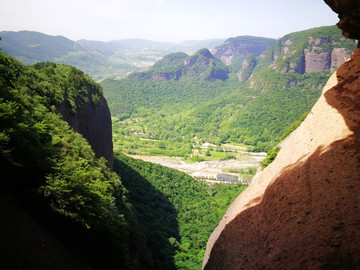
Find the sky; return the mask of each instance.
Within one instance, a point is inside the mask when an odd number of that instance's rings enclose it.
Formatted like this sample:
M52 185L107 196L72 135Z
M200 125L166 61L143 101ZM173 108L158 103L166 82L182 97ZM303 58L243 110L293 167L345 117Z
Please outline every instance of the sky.
M151 40L162 41L180 42L186 40L199 40L217 38L226 38L245 35L279 38L289 33L321 26L335 25L338 21L337 16L322 0L186 0L1 0L0 17L0 31L16 31L25 30L36 31L51 35L61 35L73 40L83 39L105 41L133 38L142 38Z

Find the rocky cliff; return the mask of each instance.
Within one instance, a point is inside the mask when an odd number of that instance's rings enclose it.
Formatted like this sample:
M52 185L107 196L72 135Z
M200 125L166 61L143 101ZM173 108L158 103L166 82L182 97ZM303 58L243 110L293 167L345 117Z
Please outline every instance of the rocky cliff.
M305 120L283 146L276 159L245 192L240 195L231 206L209 240L204 260L204 269L357 269L360 265L360 210L360 200L358 194L360 194L360 134L359 121L360 95L359 91L360 49L356 49L349 62L343 65L329 81L321 97Z
M350 59L339 68L329 80L323 91L322 95L300 127L287 139L274 162L235 200L209 239L203 263L204 269L358 269L360 265L360 197L360 129L359 125L360 119L360 49L356 49ZM360 33L350 29L348 33ZM359 1L344 1L356 4Z
M324 0L330 7L333 11L339 14L340 21L336 25L343 31L343 35L349 38L360 40L360 2L355 0Z
M262 54L259 60L259 66L268 66L276 71L284 73L295 73L302 74L312 72L322 72L335 71L339 66L343 64L350 55L356 46L354 40L349 40L341 35L341 31L334 26L328 27L321 27L289 34L278 40L278 42Z
M108 162L109 167L112 168L113 164L113 153L112 130L112 125L110 111L105 99L102 95L97 105L94 105L92 98L92 91L89 87L87 90L87 100L89 101L84 104L73 114L68 108L66 99L57 109L72 128L77 132L83 135L83 136L90 144L97 158L104 157Z
M274 39L260 37L244 36L237 36L239 37L230 38L225 41L222 45L215 48L212 52L215 56L220 58L225 64L230 65L234 56L239 55L247 55L252 54L258 56L266 50L269 46L273 45L277 41Z

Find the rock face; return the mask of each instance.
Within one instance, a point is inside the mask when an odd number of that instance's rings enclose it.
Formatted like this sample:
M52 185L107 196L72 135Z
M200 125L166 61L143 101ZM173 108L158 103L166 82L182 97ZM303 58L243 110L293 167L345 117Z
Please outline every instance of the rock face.
M240 37L230 38L224 42L225 43L213 50L213 54L221 59L225 64L230 65L233 56L237 54L247 55L252 54L258 56L263 52L270 46L274 44L277 41L274 39L258 37L242 36L238 36Z
M91 98L91 90L88 90L88 97L89 102L85 103L81 108L77 110L76 114L73 116L67 108L66 102L63 102L57 109L72 128L77 132L83 135L83 136L89 143L94 151L97 158L104 157L108 162L109 167L113 168L113 154L112 129L111 114L106 101L104 97L101 97L98 105L94 105Z
M331 8L335 12L339 14L339 18L340 20L337 25L343 31L343 35L349 38L360 40L360 2L355 0L324 0Z
M254 55L253 54L249 54L246 59L243 61L242 66L240 70L237 75L239 81L245 81L249 79L254 68L255 68L256 64L256 60Z
M360 131L360 49L356 49L349 61L342 65L330 79L322 95L300 127L290 136L280 151L276 159L232 204L209 240L203 263L205 269L360 269L360 263Z
M350 55L347 49L343 47L336 47L336 41L332 41L327 38L314 38L310 36L308 42L303 45L306 46L296 59L292 61L294 62L289 61L287 65L282 67L279 69L276 64L275 60L274 64L272 68L283 73L296 73L301 74L313 72L325 72L329 71L333 72L339 67L347 60ZM289 55L295 54L293 50L288 48L293 44L290 40L283 42L283 51L282 55L277 56L273 57L277 60L280 57L285 58Z

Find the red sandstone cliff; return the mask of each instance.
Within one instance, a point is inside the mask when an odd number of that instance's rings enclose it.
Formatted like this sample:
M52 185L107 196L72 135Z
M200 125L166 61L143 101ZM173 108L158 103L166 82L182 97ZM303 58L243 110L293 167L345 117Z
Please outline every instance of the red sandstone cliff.
M204 262L204 269L356 269L360 267L360 127L360 49L356 49L349 62L344 64L329 81L332 85L323 94L301 126L295 131L282 148L277 158L246 191L241 194L232 205L209 240Z
M360 269L360 47L354 52L349 61L342 65L330 79L321 96L306 119L284 144L276 159L245 192L241 194L230 207L217 228L210 237L202 266L207 270L212 269ZM338 8L343 8L340 1L329 1ZM348 33L360 33L359 29L355 30L345 26ZM344 1L351 4L360 6L360 1ZM347 13L340 16L351 16ZM355 22L355 18L347 21Z

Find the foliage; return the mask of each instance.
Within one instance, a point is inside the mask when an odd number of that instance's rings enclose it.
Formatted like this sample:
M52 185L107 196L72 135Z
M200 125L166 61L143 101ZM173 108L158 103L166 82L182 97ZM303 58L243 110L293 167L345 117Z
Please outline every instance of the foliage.
M102 83L111 112L117 119L114 123L113 130L116 135L114 143L120 149L139 149L143 145L153 143L149 141L138 141L142 138L150 140L154 139L163 141L167 146L167 150L176 150L170 147L172 142L176 149L185 149L178 156L186 155L189 145L195 137L201 140L218 144L226 142L235 142L255 146L255 151L267 151L279 142L281 135L293 122L298 120L305 111L309 111L321 93L320 90L329 76L329 73L293 74L285 74L270 70L266 70L254 77L262 86L257 90L251 89L248 85L231 79L224 81L203 82L195 78L181 78L177 81L172 80L159 82L140 79L126 79L119 81L113 81L107 80ZM265 93L260 93L260 89Z
M25 64L30 65L40 62L47 61L75 66L91 76L95 81L100 81L106 78L112 78L116 79L125 77L130 72L146 69L150 65L151 65L157 60L171 52L176 52L180 51L193 52L203 47L212 48L222 42L222 39L214 40L192 41L177 44L175 43L159 42L137 39L130 39L106 42L83 40L73 41L61 36L50 36L38 32L28 31L22 31L16 32L8 31L0 32L0 35L4 37L0 45L3 49L3 51L16 58Z
M261 166L262 164L262 170L264 169L274 161L277 155L281 148L277 146L275 147L269 151L268 152L266 158L262 161Z
M159 154L176 155L176 150L171 148L170 143L176 144L179 156L185 156L190 144L194 144L198 141L209 142L219 145L226 142L246 144L255 151L269 151L280 141L283 134L293 122L297 121L305 112L309 111L321 94L321 90L330 75L330 72L307 73L303 74L278 72L282 67L281 61L290 67L293 60L297 61L311 39L321 38L328 39L332 47L352 48L356 45L341 36L341 32L335 27L321 27L287 35L270 47L258 58L251 54L245 55L239 53L233 57L234 62L230 67L230 71L235 72L241 71L241 78L245 79L251 75L251 79L245 82L239 82L235 73L230 73L227 80L206 81L195 71L198 63L212 59L208 52L200 50L194 55L188 58L185 53L171 54L155 64L148 72L135 73L120 81L106 80L102 82L112 115L117 118L113 129L116 135L115 146L122 150L134 152L145 144L141 139L162 141L167 145L167 149L152 150ZM162 71L162 81L155 81L152 76ZM184 62L193 66L184 73ZM249 63L249 67L241 67L244 59ZM288 46L288 57L283 53ZM163 74L172 74L167 77Z
M154 257L156 269L200 269L208 238L219 222L228 207L235 198L247 186L235 185L212 185L208 186L201 182L197 182L191 177L184 173L160 165L133 159L117 152L114 164L114 168L122 178L125 186L129 191L129 199L137 213L146 235Z
M56 111L55 107L68 98L73 111L78 109L85 100L87 91L100 95L100 88L80 71L70 67L48 63L38 64L33 67L24 66L5 54L0 52L0 127L0 158L4 177L2 181L6 192L12 192L16 196L26 193L36 193L42 207L34 207L35 200L27 200L26 205L30 210L33 206L35 213L44 224L53 224L47 229L59 233L62 241L72 241L80 245L94 245L93 249L88 249L89 256L95 268L99 267L100 262L105 261L108 269L121 266L131 268L132 260L131 252L134 248L130 214L125 189L122 185L119 177L108 168L105 159L96 159L93 151L85 139L79 134L74 132ZM60 221L70 225L60 229L54 225ZM72 237L74 231L82 231L78 236Z
M286 35L277 41L274 45L270 47L263 53L263 57L259 59L259 62L254 72L260 70L267 69L270 64L272 68L278 71L292 69L301 59L304 53L304 49L315 48L315 39L325 40L316 45L316 47L319 52L326 51L330 51L334 48L345 48L347 53L350 55L356 46L353 40L344 38L340 29L335 26L325 26L297 32Z

